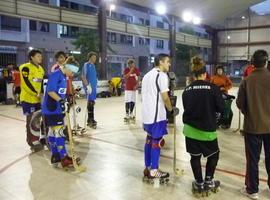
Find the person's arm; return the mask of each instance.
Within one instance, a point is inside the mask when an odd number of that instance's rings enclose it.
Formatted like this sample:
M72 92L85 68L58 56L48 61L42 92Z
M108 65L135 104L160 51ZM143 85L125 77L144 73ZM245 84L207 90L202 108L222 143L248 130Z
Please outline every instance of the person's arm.
M173 109L170 99L168 93L168 91L164 92L161 92L161 96L165 106L168 111L171 112Z
M236 104L239 109L243 114L247 113L247 97L245 87L245 80L243 80L240 85L239 87L238 94L236 101Z
M232 88L232 82L229 77L225 76L226 78L226 85L224 87L226 91L227 91Z
M87 75L87 63L85 63L82 70L82 74L81 77L84 87L87 87L89 83L88 83L86 75Z
M132 67L127 74L127 70L124 71L124 78L126 79L130 77L128 76L132 75L130 74L134 72L134 68Z
M56 101L60 101L61 99L61 98L56 92L52 91L47 93L49 94L48 95Z
M160 73L157 81L157 85L159 88L162 99L166 108L170 113L173 109L168 93L169 91L168 78L167 74L163 73Z

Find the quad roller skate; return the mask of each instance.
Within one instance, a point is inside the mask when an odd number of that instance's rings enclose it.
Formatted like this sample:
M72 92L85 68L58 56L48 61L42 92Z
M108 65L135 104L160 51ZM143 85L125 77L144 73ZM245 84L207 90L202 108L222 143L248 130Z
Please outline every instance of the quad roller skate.
M125 124L129 124L129 119L130 119L129 115L126 115L124 118L124 120Z
M210 192L215 193L219 192L220 188L220 182L221 181L217 180L206 179L204 183L204 187L206 194L206 196L208 196L212 193Z
M35 153L43 150L44 148L44 147L39 141L37 142L36 143L36 144L31 145L30 149L32 153Z
M92 119L88 121L87 126L89 126L91 128L96 129L97 127L97 122L93 119Z
M61 161L60 154L53 154L51 157L51 165L56 168L58 167L61 162L63 168L65 168L67 163L68 163L67 159L68 160L72 162L72 158L68 156L67 156L63 159ZM81 160L78 156L76 159L77 164L80 164Z
M129 118L129 121L131 124L135 124L136 119L135 116L131 115Z
M204 183L198 183L197 181L193 181L192 184L192 192L195 197L198 198L206 196L205 194L206 194L204 186Z
M143 181L148 183L151 184L155 184L156 181L158 181L158 184L167 184L169 181L169 176L170 176L168 172L164 172L157 169L150 170L146 168L144 171L144 174Z

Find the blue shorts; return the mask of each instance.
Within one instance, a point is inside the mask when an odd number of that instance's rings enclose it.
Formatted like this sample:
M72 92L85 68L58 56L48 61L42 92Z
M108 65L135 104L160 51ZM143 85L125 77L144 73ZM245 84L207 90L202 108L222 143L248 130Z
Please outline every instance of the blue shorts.
M158 123L148 124L143 124L143 127L144 129L152 138L157 139L162 137L168 133L167 130L167 120L163 120L165 121L156 122Z
M28 115L32 114L32 113L37 111L41 109L41 104L39 103L33 104L25 102L22 102L21 105L22 105L23 113L24 115Z
M95 101L96 99L97 93L96 88L93 88L92 91L92 93L88 95L88 101Z
M47 127L50 126L59 126L64 125L64 119L65 115L63 114L58 114L54 115L44 115L45 124Z

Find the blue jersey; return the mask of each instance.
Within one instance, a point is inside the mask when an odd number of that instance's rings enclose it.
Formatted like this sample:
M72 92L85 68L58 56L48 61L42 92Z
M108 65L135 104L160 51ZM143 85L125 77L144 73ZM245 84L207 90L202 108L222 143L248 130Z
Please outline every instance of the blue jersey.
M59 95L62 99L65 99L66 95L67 85L66 77L60 69L58 70L57 70L50 75L48 81L46 91L42 104L42 114L47 115L53 115L62 114L63 112L60 106L60 103L52 98L47 94L50 92L54 92Z
M86 62L83 67L82 74L83 72L83 74L86 78L88 83L91 85L92 89L92 93L88 96L88 100L95 100L96 98L97 82L97 75L95 67L95 65L88 62Z

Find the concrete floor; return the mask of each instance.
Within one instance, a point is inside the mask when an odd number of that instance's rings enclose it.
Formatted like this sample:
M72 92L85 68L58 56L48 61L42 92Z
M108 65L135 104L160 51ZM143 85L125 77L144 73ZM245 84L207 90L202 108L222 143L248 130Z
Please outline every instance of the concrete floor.
M177 167L184 170L184 176L176 177L173 173L173 134L166 136L166 145L162 152L160 168L171 173L170 183L166 186L155 187L142 182L142 172L144 167L143 156L143 151L145 139L145 134L141 127L140 102L137 107L137 123L133 125L127 125L123 124L124 108L123 96L104 99L98 99L96 105L96 118L98 122L98 126L96 130L89 129L84 137L76 137L76 149L84 164L88 168L86 172L79 174L72 172L66 172L61 169L56 169L50 166L50 152L45 150L32 155L25 141L25 119L20 108L0 105L0 153L0 200L66 200L70 199L83 200L127 200L152 200L157 199L162 200L175 199L188 200L195 199L191 192L191 184L193 177L189 162L189 156L185 151L184 137L181 132L182 128L181 113L177 118ZM220 180L222 184L220 192L204 199L240 200L248 199L239 193L240 188L244 185L245 163L245 158L243 138L237 133L231 132L237 127L238 119L238 111L233 103L234 116L231 130L219 131L219 141L221 153L215 178ZM270 192L266 183L267 176L263 159L260 163L260 199L270 199ZM183 111L181 103L181 91L177 91L178 100L178 107ZM83 99L78 101L84 112L86 103ZM78 122L83 123L84 114L80 114ZM238 88L234 88L231 93L236 94ZM168 129L172 133L172 128Z

